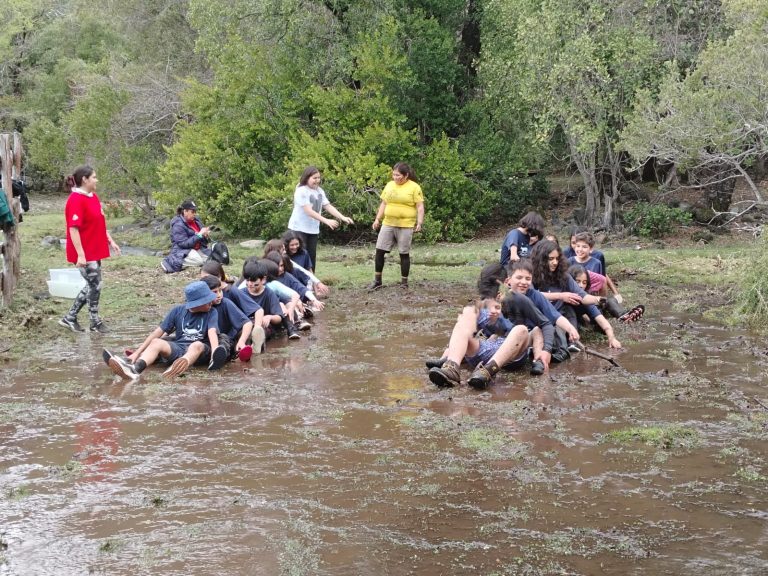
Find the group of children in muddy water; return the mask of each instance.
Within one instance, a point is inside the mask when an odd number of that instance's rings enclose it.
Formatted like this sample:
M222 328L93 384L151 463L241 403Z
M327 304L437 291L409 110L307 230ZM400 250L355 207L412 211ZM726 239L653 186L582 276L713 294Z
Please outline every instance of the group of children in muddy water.
M127 350L124 358L105 349L103 355L104 360L115 374L125 379L137 379L147 367L158 361L168 366L162 376L169 377L178 376L194 365L205 366L210 370L218 370L229 360L249 361L253 353L263 353L267 340L284 333L289 340L300 339L300 332L312 328L307 320L325 307L319 298L328 295L328 287L313 274L313 265L298 235L288 230L283 237L266 242L263 257L251 256L243 263L241 278L229 278L220 262L210 260L202 264L200 279L185 286L185 303L174 307L136 350Z
M594 324L605 334L610 348L622 348L603 311L625 323L639 319L645 310L642 305L624 311L616 285L605 274L605 256L595 249L592 233L574 228L569 246L563 251L554 235L543 235L544 221L540 215L530 211L503 240L499 261L484 266L478 281L478 298L461 311L442 358L426 361L430 381L441 387L461 385L460 365L465 362L473 369L467 383L474 388L486 389L500 369L519 369L528 366L532 376L546 373L553 362L562 362L581 349L579 327ZM202 265L200 279L185 286L185 303L174 307L136 350L127 350L125 358L104 349L104 361L121 378L136 379L147 367L158 361L167 366L164 377L178 376L194 365L205 366L210 370L217 370L230 360L248 361L253 353L264 352L266 340L284 334L289 340L300 339L300 332L312 328L307 320L325 307L318 297L328 295L328 288L312 273L313 265L298 235L288 230L281 240L272 240L266 243L263 257L251 256L244 262L241 278L229 278L219 262L210 260Z

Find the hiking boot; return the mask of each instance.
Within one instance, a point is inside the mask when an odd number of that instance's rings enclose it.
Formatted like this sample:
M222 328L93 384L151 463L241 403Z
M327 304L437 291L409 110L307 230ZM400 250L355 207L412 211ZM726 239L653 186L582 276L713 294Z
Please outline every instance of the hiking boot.
M425 361L425 364L428 369L434 368L438 368L442 367L445 363L447 359L446 356L438 359L429 359Z
M112 354L106 349L104 349L102 355L103 358L113 373L124 379L135 380L139 378L139 374L132 364L121 358Z
M542 361L538 360L534 360L530 370L530 374L534 376L539 376L545 373L545 367Z
M453 387L461 384L461 377L459 367L455 362L447 361L440 367L436 367L429 369L428 376L432 383L439 387Z
M85 332L85 329L78 323L77 319L70 319L65 316L58 321L58 324L69 329L74 332Z
M476 389L482 390L487 388L493 380L493 377L481 362L476 367L468 380L468 385Z
M218 345L211 354L211 358L210 362L208 366L208 370L217 370L221 368L226 362L229 356L226 349L223 345Z
M98 322L90 324L90 332L96 332L101 334L105 334L110 332L110 330L105 323L100 319Z
M374 291L380 289L383 285L381 281L382 280L374 280L368 287L368 291Z

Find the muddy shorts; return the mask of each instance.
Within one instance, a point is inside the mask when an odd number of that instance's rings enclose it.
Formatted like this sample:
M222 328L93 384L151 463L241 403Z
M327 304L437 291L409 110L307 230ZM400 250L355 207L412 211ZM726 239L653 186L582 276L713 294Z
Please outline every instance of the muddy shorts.
M485 364L489 362L504 342L506 338L494 338L496 339L481 340L478 352L473 356L469 357L465 357L465 361L471 366L474 367L481 363ZM529 350L527 347L519 358L511 360L505 364L502 368L507 369L515 369L524 365L529 355Z
M395 227L386 225L382 225L377 238L376 248L388 252L396 245L400 254L409 254L413 236L413 228Z
M163 363L172 364L177 359L183 356L187 351L192 342L183 342L169 341L171 352L169 356L164 358L161 356ZM209 345L207 343L203 343L203 351L195 363L195 365L207 365L210 361L211 350Z

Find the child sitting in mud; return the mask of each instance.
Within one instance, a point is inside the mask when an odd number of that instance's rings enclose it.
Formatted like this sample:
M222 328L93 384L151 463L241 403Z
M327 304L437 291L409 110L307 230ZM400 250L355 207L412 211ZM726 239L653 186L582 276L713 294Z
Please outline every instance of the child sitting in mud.
M263 351L264 339L264 331L261 326L255 327L253 323L231 300L223 298L222 283L216 276L207 275L202 279L217 296L213 306L218 315L219 344L224 347L227 352L227 357L232 360L236 355L243 362L250 360L255 346L257 355ZM248 343L252 341L254 345Z
M621 322L629 323L640 319L644 313L645 309L644 305L638 305L626 311L621 305L624 300L615 285L609 277L587 270L579 264L573 264L568 268L568 272L578 286L587 293L601 298L600 307Z
M197 280L187 285L184 290L185 296L185 303L174 307L166 316L159 326L152 331L138 349L125 360L113 354L107 349L103 349L103 359L114 373L124 379L138 379L142 372L158 360L171 366L163 373L163 377L172 377L180 375L193 365L208 365L209 371L221 368L227 359L226 349L219 344L218 331L218 315L213 305L217 297L205 282ZM164 337L175 333L175 340L168 340Z
M569 241L569 245L563 248L563 254L570 263L570 259L576 256L575 248L576 236L581 233L588 232L587 228L583 226L573 226L570 231ZM599 261L601 266L601 271L599 273L604 274L607 269L604 253L594 248L594 235L592 238L592 246L589 253L591 257L592 257ZM546 239L553 239L558 245L560 244L555 237Z
M507 276L504 268L499 264L490 264L482 269L478 286L481 300L464 308L453 329L448 347L440 360L428 362L430 381L441 387L460 385L461 381L459 366L463 360L475 368L467 381L470 386L480 389L487 388L501 368L512 370L521 368L527 362L530 347L533 360L531 375L540 375L548 370L553 340L554 329L552 325L527 297L520 293L508 293L500 304L500 288Z
M594 236L589 232L584 231L576 234L571 238L571 245L574 255L566 258L569 264L579 264L587 270L595 272L603 275L605 270L603 262L594 256L592 254L595 243Z
M243 278L245 282L245 286L232 292L238 292L238 296L245 305L250 302L256 304L260 309L261 315L259 319L261 326L265 329L267 340L275 335L275 329L280 326L284 328L290 340L299 339L300 335L296 327L289 317L285 309L274 291L267 287L267 280L268 270L264 263L260 261L247 260L243 267Z

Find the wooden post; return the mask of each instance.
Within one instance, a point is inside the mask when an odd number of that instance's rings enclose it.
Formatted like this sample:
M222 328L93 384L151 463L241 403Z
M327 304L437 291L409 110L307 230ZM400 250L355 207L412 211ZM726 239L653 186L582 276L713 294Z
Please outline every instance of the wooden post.
M17 228L21 211L20 200L13 197L12 181L14 177L18 178L21 174L21 166L22 152L21 139L19 133L14 133L12 139L10 134L0 134L0 182L3 189L17 225L4 233L5 239L0 250L2 257L2 269L0 273L0 286L2 293L2 304L5 308L10 305L20 274L20 241Z

